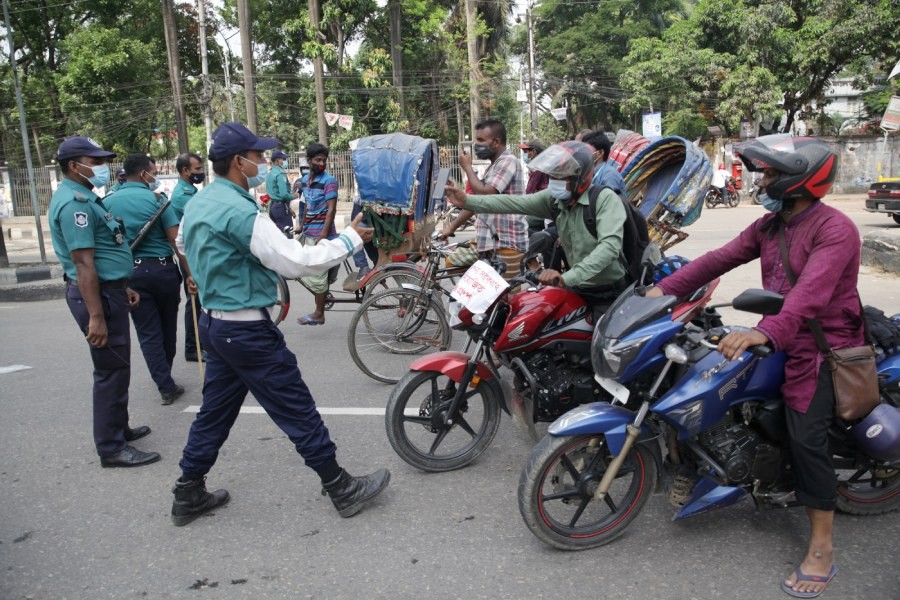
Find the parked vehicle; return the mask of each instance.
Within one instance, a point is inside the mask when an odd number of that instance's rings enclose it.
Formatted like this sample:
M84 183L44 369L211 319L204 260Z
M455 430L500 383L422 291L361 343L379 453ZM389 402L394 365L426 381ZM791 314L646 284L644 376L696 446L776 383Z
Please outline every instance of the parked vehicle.
M868 192L868 196L865 202L865 210L872 212L876 212L883 213L889 216L900 226L900 178L892 178L883 180L871 184Z
M704 202L707 208L711 209L719 205L727 206L732 208L737 207L740 203L740 195L735 187L733 179L729 177L726 186L727 198L723 198L720 188L710 185L704 198Z
M679 302L673 297L644 298L632 289L623 294L600 322L594 339L594 364L600 382L630 406L628 382L649 370L658 374L636 410L607 403L594 403L568 412L550 426L548 435L535 447L519 480L518 505L525 523L536 536L551 546L571 550L595 547L610 542L622 534L647 502L659 478L677 512L675 520L729 506L750 495L760 508L795 507L780 386L783 382L785 356L765 346L750 347L738 360L728 361L715 349L720 338L741 328L716 326L715 308L705 308L704 316L689 323L673 322L671 314ZM900 508L900 411L888 397L870 416L849 428L835 424L833 434L839 510L856 515L880 514ZM767 291L749 290L733 300L733 308L759 314L775 314L782 308L783 296ZM899 352L878 363L883 385L896 387L900 378Z

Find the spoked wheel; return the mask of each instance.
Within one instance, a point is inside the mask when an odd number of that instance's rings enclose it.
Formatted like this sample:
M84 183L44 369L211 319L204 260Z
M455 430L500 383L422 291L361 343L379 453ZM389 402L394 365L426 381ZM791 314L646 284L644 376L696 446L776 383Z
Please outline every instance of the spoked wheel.
M844 471L838 471L837 506L838 510L846 513L858 515L873 515L882 514L900 508L900 468L873 467L869 469L861 469L854 472Z
M386 271L374 275L366 282L365 289L364 300L379 292L396 289L402 289L404 285L411 286L420 286L424 285L423 274L419 271L403 269Z
M335 298L330 291L326 293L324 307L325 310L331 310L334 306L335 302Z
M490 445L498 430L500 421L501 389L491 380L482 380L476 387L467 389L456 415L447 415L458 384L438 371L408 372L393 390L387 405L385 423L389 442L400 457L411 465L426 471L441 472L461 468L476 459Z
M277 282L277 303L269 308L270 316L274 324L277 326L286 319L290 305L290 294L287 282L283 277L279 276Z
M652 493L656 477L656 465L649 451L636 444L626 458L606 497L601 501L594 500L594 494L612 458L603 434L582 436L545 436L534 449L520 478L518 489L518 501L520 512L530 530L545 543L563 550L587 549L605 544L620 536L636 517Z
M348 345L353 362L368 376L385 383L396 383L406 373L411 362L423 355L448 349L451 342L452 332L443 309L430 295L416 290L394 289L378 293L363 302L352 318L348 332Z

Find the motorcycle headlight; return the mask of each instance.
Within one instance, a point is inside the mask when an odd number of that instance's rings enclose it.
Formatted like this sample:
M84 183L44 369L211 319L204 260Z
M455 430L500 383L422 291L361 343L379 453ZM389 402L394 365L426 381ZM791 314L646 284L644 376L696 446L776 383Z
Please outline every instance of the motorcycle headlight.
M603 346L599 357L595 357L594 364L595 371L602 377L614 379L618 378L624 369L637 355L643 346L653 336L647 336L636 339L620 342L616 340L610 340Z

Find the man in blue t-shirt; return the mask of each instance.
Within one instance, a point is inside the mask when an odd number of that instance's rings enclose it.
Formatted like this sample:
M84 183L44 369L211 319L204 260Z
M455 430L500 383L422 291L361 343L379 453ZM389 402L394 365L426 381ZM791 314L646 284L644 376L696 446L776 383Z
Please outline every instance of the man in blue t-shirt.
M604 131L596 130L582 136L582 141L593 148L594 173L591 185L596 186L603 186L608 187L621 197L625 199L625 183L622 176L615 166L607 162L612 144Z

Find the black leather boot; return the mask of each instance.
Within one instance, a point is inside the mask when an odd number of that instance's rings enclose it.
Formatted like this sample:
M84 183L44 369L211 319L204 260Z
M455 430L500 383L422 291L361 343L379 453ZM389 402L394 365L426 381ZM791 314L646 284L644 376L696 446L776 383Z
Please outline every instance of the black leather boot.
M175 496L172 508L172 521L177 526L184 526L205 513L228 502L230 498L229 493L223 489L210 493L205 489L205 477L197 480L184 481L180 477L176 482L173 492Z
M337 479L325 484L321 494L330 496L333 504L342 518L351 517L360 511L366 503L376 497L388 486L390 479L390 472L385 469L380 469L371 474L359 477L354 477L342 469L341 474Z

